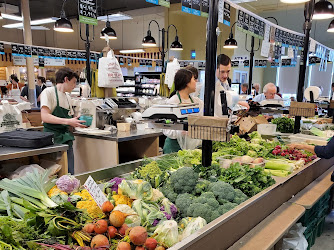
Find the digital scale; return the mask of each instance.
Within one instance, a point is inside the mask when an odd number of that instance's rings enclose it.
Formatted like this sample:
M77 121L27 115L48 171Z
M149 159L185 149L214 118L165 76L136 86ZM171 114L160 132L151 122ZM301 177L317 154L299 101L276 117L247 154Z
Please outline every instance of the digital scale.
M182 120L187 118L189 114L197 114L201 111L198 104L164 104L162 105L155 105L147 109L142 113L142 117L148 119L168 119L176 121L177 120Z

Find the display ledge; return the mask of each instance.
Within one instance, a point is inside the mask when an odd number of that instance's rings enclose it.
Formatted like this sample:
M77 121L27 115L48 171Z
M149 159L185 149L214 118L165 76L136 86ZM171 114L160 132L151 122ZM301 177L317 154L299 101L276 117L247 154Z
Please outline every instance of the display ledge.
M174 245L171 249L189 249L193 250L212 249L227 249L249 232L257 225L295 195L320 176L334 165L334 158L329 160L323 159L318 159L295 172L286 178L278 178L276 184L266 189L249 199L232 210L221 216L182 241ZM140 166L141 160L131 162L115 166L116 167L102 169L97 171L87 172L76 176L83 184L90 174L96 181L108 179L130 173Z
M161 130L153 129L147 129L143 130L133 130L126 132L117 132L117 134L105 135L91 135L80 132L75 132L74 135L77 136L81 136L91 138L107 140L121 142L130 141L140 139L148 138L162 135L163 134Z
M28 148L8 147L0 147L0 161L15 159L20 158L33 156L38 155L47 154L56 152L60 152L67 151L68 149L68 145L58 144L57 144L45 147L36 149Z

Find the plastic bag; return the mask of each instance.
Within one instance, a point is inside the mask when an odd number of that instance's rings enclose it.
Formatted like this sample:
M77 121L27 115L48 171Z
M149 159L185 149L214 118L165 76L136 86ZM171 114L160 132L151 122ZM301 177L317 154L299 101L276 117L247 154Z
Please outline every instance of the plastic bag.
M201 145L202 141L203 140L197 139L195 139L191 138L185 134L181 133L178 133L177 136L177 140L182 150L192 150L197 148L197 147Z
M9 104L9 102L5 100L1 101L3 105L0 105L0 133L5 132L7 132L15 130L18 128L22 128L22 117L21 110L16 106L18 105L13 105Z
M98 69L99 67L98 76L98 87L110 88L114 88L123 85L124 83L123 75L119 64L118 61L114 55L114 54L111 49L106 56L108 57L103 57L99 59L99 64Z
M291 228L287 234L285 235L283 239L282 250L292 250L290 249L297 250L306 250L308 247L308 243L303 233L306 229L306 227L303 227L301 223L298 223L291 227Z
M84 125L88 126L86 127L95 128L96 126L96 107L95 103L91 100L88 100L84 98L81 99L79 106L79 110L80 120L84 120L85 121Z
M165 78L165 84L167 84L168 88L171 89L173 85L174 79L176 72L180 69L180 65L177 59L175 57L174 60L171 62L167 63L166 73Z

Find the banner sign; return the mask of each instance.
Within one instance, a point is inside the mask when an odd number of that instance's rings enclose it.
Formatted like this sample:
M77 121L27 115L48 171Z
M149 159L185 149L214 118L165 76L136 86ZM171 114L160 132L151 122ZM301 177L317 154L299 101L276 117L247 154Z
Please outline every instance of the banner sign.
M209 0L202 0L201 3L201 16L204 17L208 17L209 9Z
M230 10L231 6L228 3L224 2L223 20L223 23L228 26L230 26Z
M98 25L97 16L97 9L96 0L79 0L78 3L79 22L86 24L94 25Z
M192 14L199 16L201 16L201 10L200 12L201 6L201 0L192 0Z
M182 0L181 3L182 6L181 7L182 12L184 12L190 14L193 12L191 11L192 5L192 0Z
M145 1L153 4L159 5L170 8L170 0L147 0Z

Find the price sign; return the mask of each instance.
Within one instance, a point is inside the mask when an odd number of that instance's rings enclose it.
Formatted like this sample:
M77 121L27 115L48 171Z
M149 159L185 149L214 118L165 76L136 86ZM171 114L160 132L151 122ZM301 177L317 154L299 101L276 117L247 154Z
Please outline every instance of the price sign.
M146 66L148 67L152 67L152 60L146 60Z
M146 66L146 60L144 59L140 59L139 61L139 65L142 66Z
M50 57L54 58L55 56L55 49L50 49L49 52Z
M119 57L118 60L120 65L124 65L124 58L123 57Z
M32 55L34 56L38 56L38 47L32 47Z
M79 22L87 24L96 25L98 24L97 17L97 9L96 0L79 0L78 3Z
M250 67L250 61L249 60L245 60L243 61L244 67Z
M181 8L182 11L187 13L190 14L191 14L191 10L192 0L182 0L181 3L182 7Z
M86 181L84 185L85 189L87 190L99 207L101 208L104 202L108 200L105 195L98 186L97 184L91 176L89 176Z
M239 61L231 61L231 67L239 67Z
M38 60L39 63L39 67L44 67L45 64L44 59L43 57L39 57Z
M31 51L32 53L31 49L31 46L24 46L24 53L26 57L31 57Z
M45 53L44 48L40 48L39 46L38 51L38 56L40 57L44 57L44 51Z
M279 67L279 62L277 62L273 61L272 63L271 61L271 66L272 68L276 68Z
M132 58L127 58L127 62L128 66L132 66Z
M162 60L157 60L156 62L156 66L161 67L162 67ZM180 61L180 65L181 67L181 63Z
M198 62L198 68L200 69L204 69L206 64L206 62L205 61L202 61Z
M228 26L230 26L230 4L229 4L225 2L224 3L223 19L223 23Z

